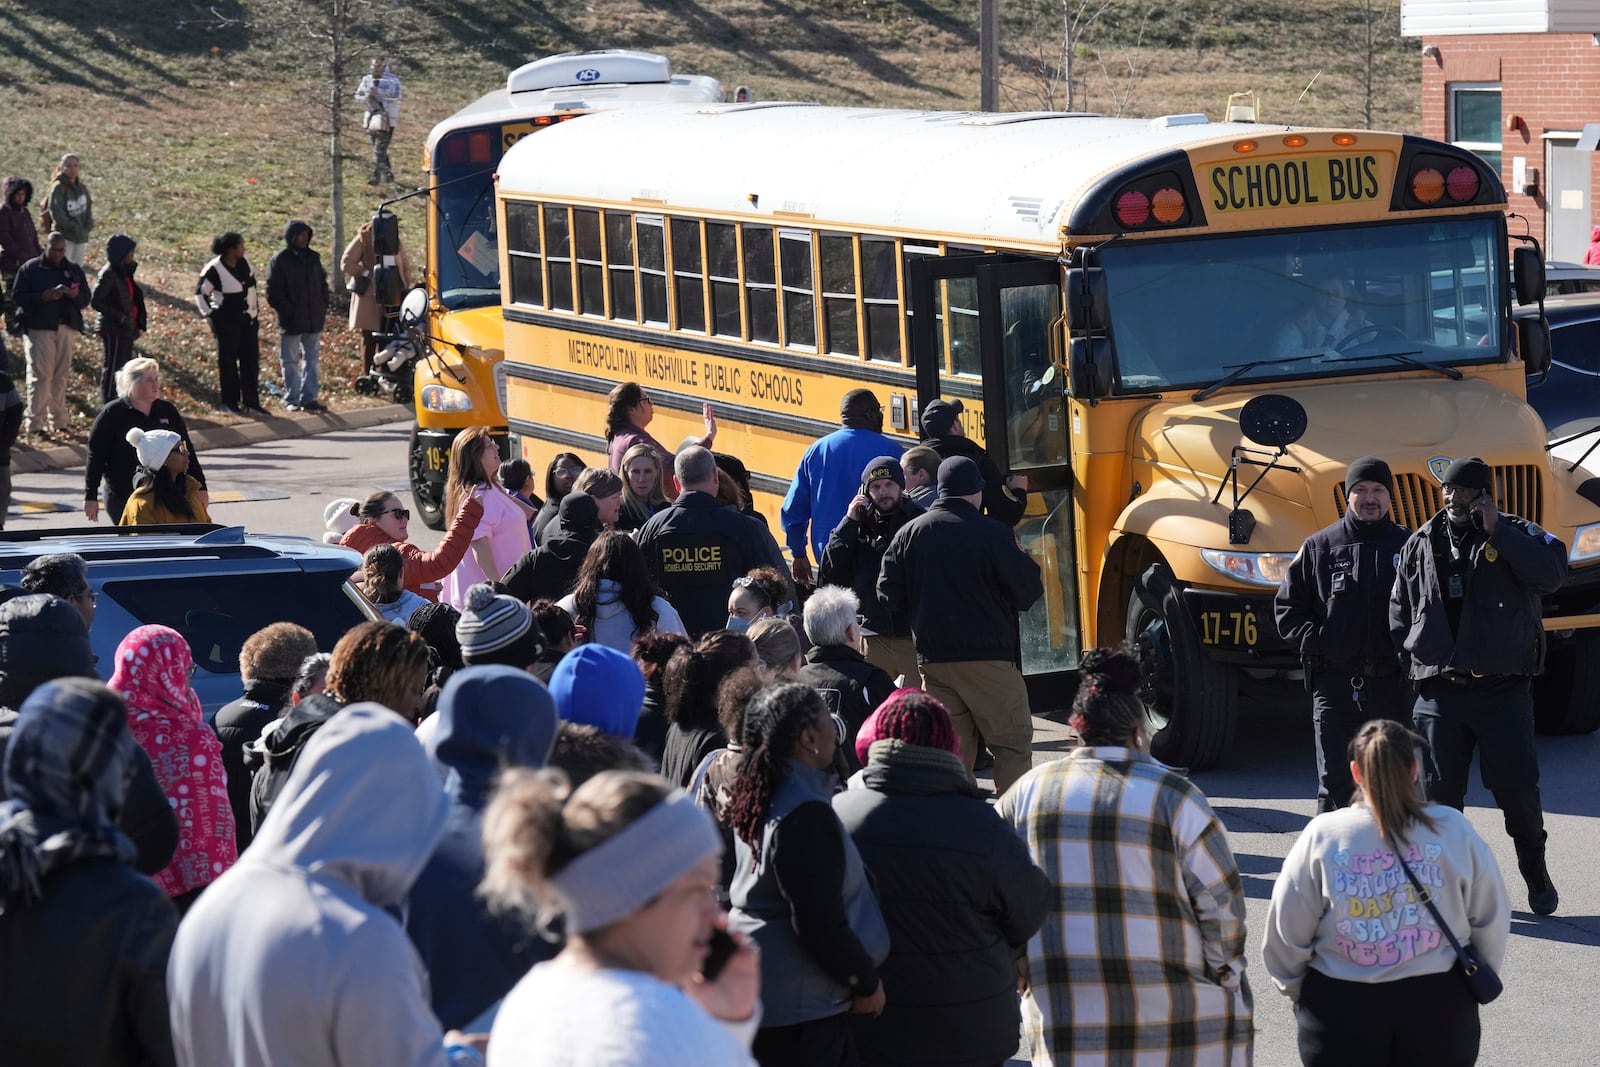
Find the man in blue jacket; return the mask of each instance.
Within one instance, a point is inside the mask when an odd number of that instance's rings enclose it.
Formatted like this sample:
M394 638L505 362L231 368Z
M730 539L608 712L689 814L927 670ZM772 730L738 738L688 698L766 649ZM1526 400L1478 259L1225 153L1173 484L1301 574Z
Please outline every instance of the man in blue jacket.
M1032 718L1026 687L1019 668L1019 616L1044 593L1039 565L1019 547L1009 526L979 514L986 484L973 460L960 455L942 461L939 470L940 499L896 534L883 558L877 596L889 610L909 614L924 689L947 707L960 737L962 759L970 775L983 738L995 756L994 779L997 795L1032 768Z
M793 575L797 583L810 584L813 576L810 552L820 562L831 532L836 528L860 489L860 471L875 457L900 454L902 446L882 433L883 410L876 396L867 388L847 391L841 402L840 416L842 427L814 442L803 454L780 512L780 522L793 558Z

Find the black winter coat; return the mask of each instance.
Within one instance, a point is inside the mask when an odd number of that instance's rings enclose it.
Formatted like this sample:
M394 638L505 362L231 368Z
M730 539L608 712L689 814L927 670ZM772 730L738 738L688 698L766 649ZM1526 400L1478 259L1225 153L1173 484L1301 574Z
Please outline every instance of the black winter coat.
M856 593L865 622L864 629L870 634L904 638L911 636L909 618L891 612L879 601L876 590L883 556L894 536L908 522L924 513L925 509L907 496L903 496L901 507L886 517L872 508L864 521L857 521L847 514L831 533L821 558L818 579L820 585L835 585L850 588Z
M1309 537L1293 560L1277 592L1275 613L1280 636L1298 647L1303 657L1320 660L1326 667L1352 670L1379 667L1392 674L1398 667L1397 654L1388 631L1388 605L1400 552L1411 533L1387 518L1372 523L1360 522L1349 512L1341 520Z
M211 724L222 745L222 757L227 778L229 799L235 818L237 848L241 853L254 837L250 816L251 774L245 763L244 749L246 745L258 739L267 724L283 715L290 707L290 686L275 682L258 680L247 683L242 697L224 706L218 711Z
M760 566L772 566L785 575L789 570L780 549L764 525L701 491L684 491L671 506L653 516L638 533L637 540L652 579L678 613L692 639L723 627L727 618L727 603L733 580Z
M795 680L820 691L831 712L841 715L850 730L843 748L851 771L859 769L854 750L855 738L867 717L894 692L894 680L881 668L869 662L856 650L845 646L813 646L807 653L806 662L797 672Z
M887 1005L881 1017L854 1016L863 1063L987 1067L1006 1061L1018 1047L1019 1017L1015 961L1044 920L1053 889L1046 874L1033 863L1023 841L982 798L952 756L948 766L874 763L852 778L847 789L833 798L834 809L872 873L893 949L880 969Z
M182 415L172 403L163 399L155 400L148 415L143 414L125 399L117 398L103 406L90 429L85 478L85 500L96 500L103 480L113 509L110 513L113 522L120 519L122 506L132 494L138 463L136 450L126 440L127 430L137 427L143 430L166 429L177 432L187 445L190 458L189 476L205 487L207 483L199 455L192 442Z
M925 439L919 443L935 450L944 459L960 456L972 459L978 467L985 484L982 502L984 514L1013 527L1020 522L1026 510L1026 492L1012 493L1005 488L1003 475L983 448L968 437L946 436Z
M1418 681L1453 670L1489 675L1536 675L1542 672L1545 648L1540 598L1557 590L1567 576L1567 547L1557 538L1519 517L1501 514L1490 537L1474 529L1464 547L1473 562L1465 583L1458 632L1452 632L1436 558L1450 558L1449 521L1443 510L1410 537L1401 552L1399 572L1390 600L1390 630L1411 680Z
M885 554L877 589L880 600L891 610L909 614L919 662L1017 661L1018 655L1018 614L1027 610L1044 592L1038 564L1018 547L1011 528L983 516L964 499L941 497L926 513L899 530Z
M62 326L81 331L83 325L82 309L88 306L91 296L91 288L82 269L64 258L58 266L52 266L43 255L23 264L16 276L12 296L22 310L22 324L25 329L50 331ZM46 301L43 295L59 284L79 285L76 296L70 298L64 295L54 301Z
M99 333L103 336L114 336L132 339L147 328L148 322L144 290L121 270L107 264L99 273L91 299L91 306L100 314Z
M107 857L69 864L45 877L42 900L30 907L8 908L0 917L0 973L8 977L0 1004L0 1027L7 1064L78 1064L99 1067L165 1067L174 1063L166 989L167 963L179 918L161 887L129 866Z
M344 706L326 694L315 694L304 698L263 742L264 759L253 752L246 753L246 765L253 775L249 802L250 812L249 819L252 835L258 833L262 822L284 786L305 745L317 730Z
M324 331L330 300L327 275L319 254L310 248L298 249L289 245L274 254L269 262L267 280L267 301L277 314L280 332L287 334L315 334Z
M596 538L569 531L558 521L548 541L537 549L526 553L504 573L500 581L506 593L526 603L542 599L558 600L571 592L589 548Z

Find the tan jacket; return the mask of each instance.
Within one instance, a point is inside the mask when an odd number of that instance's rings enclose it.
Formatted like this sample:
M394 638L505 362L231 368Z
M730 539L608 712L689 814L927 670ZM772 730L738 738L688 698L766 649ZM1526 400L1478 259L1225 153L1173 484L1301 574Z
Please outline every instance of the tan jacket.
M366 223L343 252L341 267L345 277L373 276L377 261L373 247L370 223ZM370 281L367 290L359 295L351 294L349 327L375 333L383 328L382 312ZM409 289L411 274L408 256L402 241L397 258L404 287Z

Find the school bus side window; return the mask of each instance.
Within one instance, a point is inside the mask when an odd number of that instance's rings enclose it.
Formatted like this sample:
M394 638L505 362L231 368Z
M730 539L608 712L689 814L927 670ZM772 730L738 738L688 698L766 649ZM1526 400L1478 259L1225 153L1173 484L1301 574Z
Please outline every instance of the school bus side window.
M512 302L535 305L543 305L542 265L539 216L539 205L535 203L508 201L506 205L506 224L510 279L510 295Z
M746 224L743 228L744 277L750 340L774 343L779 341L773 232L770 227Z
M544 211L544 248L549 269L548 292L548 308L569 311L573 309L572 261L568 212L564 206L546 204Z
M902 362L900 297L897 267L896 243L893 239L862 237L860 241L860 262L868 359L898 364Z
M779 253L782 290L784 341L786 346L816 350L815 306L815 276L813 267L811 233L806 231L779 231Z
M635 219L638 257L640 300L643 322L664 325L669 322L668 309L665 239L663 220L657 216L640 216Z
M677 329L699 333L706 333L705 284L702 269L702 254L700 224L696 219L673 218L671 222L672 252Z
M605 250L611 299L610 318L636 323L638 318L634 279L634 243L632 214L623 212L605 212L606 238Z
M579 311L584 314L603 316L605 312L604 283L604 270L601 259L600 221L598 210L592 209L574 208L573 213L574 245L577 262Z
M823 297L826 350L832 353L851 356L860 356L854 238L847 235L822 235L819 240Z
M742 338L737 233L733 224L709 222L705 224L706 250L710 282L712 318L716 335Z

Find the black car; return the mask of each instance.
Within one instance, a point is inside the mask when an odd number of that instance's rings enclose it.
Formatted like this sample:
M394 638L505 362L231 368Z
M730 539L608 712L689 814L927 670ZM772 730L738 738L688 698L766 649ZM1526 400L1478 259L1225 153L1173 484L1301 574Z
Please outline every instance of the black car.
M1540 414L1551 437L1567 436L1600 420L1600 293L1585 293L1546 298L1544 306L1551 333L1552 363L1543 381L1528 387L1528 403ZM1518 308L1517 318L1537 314L1537 307Z

